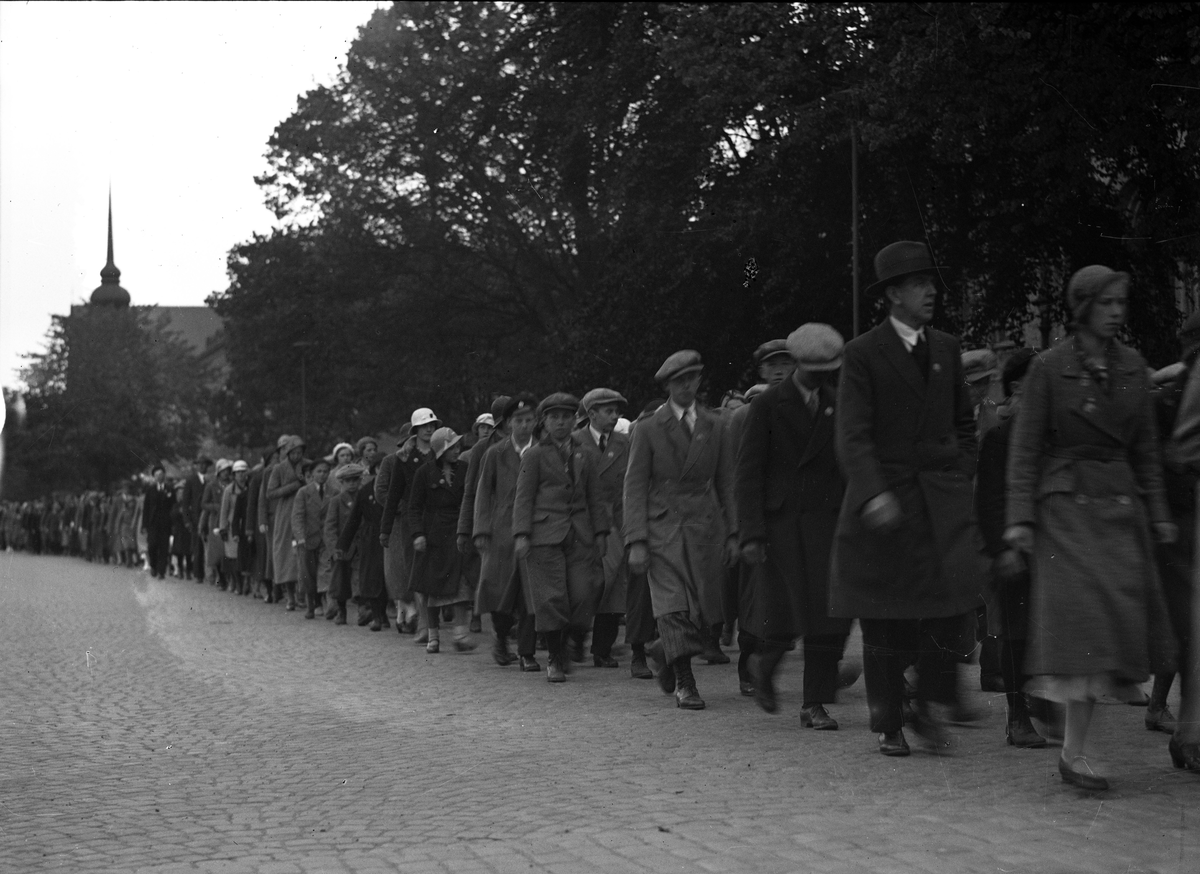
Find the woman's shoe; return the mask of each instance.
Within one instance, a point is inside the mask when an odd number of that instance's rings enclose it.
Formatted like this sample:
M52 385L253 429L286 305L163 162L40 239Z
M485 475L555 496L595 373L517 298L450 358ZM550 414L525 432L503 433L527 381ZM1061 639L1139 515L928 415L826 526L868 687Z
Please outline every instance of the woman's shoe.
M1174 735L1169 741L1168 750L1175 768L1200 771L1200 743L1191 742L1180 744Z
M1176 718L1165 704L1160 710L1152 706L1148 707L1144 720L1144 724L1147 730L1155 731L1155 730L1173 734L1176 727Z
M440 652L440 641L436 639L427 641L425 648L426 652L430 654L435 654Z
M1079 788L1091 791L1100 791L1109 789L1109 785L1107 780L1094 774L1089 766L1085 757L1077 755L1069 766L1060 755L1058 766L1063 782L1073 785ZM1075 770L1073 764L1080 761L1087 772Z

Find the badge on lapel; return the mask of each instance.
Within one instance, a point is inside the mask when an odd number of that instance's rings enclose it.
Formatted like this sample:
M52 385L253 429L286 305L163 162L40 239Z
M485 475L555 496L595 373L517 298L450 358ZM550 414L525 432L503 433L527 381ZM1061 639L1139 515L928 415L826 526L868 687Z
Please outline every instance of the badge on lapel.
M826 407L823 413L827 416L832 416L833 414L833 408L831 407Z
M932 364L932 369L934 373L940 373L942 369L941 364L936 362Z

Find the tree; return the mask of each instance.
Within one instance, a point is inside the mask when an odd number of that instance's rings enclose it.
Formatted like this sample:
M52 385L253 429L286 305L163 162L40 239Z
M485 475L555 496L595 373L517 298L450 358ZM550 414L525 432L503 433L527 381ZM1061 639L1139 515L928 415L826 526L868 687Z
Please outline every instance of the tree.
M185 343L166 327L165 319L154 320L149 308L80 306L69 316L55 316L48 334L46 351L31 355L21 375L26 387L26 425L9 433L6 484L13 483L13 498L30 497L61 489L107 488L120 479L147 468L158 460L191 455L205 429L205 371Z

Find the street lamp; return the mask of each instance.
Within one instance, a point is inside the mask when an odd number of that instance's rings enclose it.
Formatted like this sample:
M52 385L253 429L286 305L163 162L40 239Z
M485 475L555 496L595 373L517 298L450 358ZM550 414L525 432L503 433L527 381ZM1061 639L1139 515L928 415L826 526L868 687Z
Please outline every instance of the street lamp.
M301 340L293 343L293 348L301 349L301 437L304 442L307 443L306 389L306 348L313 347L319 345L319 342L314 340Z

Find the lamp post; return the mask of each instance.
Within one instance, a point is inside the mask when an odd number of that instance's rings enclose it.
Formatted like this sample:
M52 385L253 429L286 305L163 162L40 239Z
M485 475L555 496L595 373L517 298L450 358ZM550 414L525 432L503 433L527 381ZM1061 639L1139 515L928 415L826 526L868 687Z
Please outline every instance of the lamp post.
M293 348L300 348L301 361L301 438L307 444L306 387L306 352L307 348L319 345L318 341L312 340L301 340L293 343Z

